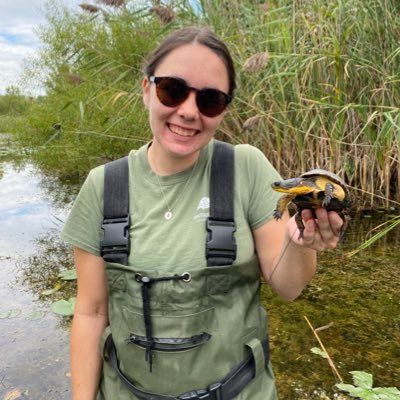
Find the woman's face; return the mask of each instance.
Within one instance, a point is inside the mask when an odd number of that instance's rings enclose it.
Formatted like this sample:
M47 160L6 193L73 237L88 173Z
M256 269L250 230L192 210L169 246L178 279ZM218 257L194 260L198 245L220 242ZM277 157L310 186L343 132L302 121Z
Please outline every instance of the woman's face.
M187 99L180 105L173 107L167 107L160 102L156 93L156 85L151 83L146 76L143 81L143 100L149 111L149 117L153 138L152 150L160 161L162 157L175 158L186 158L193 161L197 156L198 151L210 141L223 117L223 113L215 117L208 117L200 113L196 103L196 92L191 90ZM184 79L188 86L198 89L206 88L215 88L225 93L229 92L229 82L227 70L222 60L209 48L200 44L188 44L177 48L167 55L163 61L159 64L154 73L155 77L174 77Z

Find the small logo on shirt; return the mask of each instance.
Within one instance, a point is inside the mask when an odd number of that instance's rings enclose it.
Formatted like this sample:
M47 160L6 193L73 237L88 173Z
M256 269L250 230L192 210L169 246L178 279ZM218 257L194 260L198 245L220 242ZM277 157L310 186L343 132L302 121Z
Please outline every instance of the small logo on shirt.
M203 209L201 210L209 209L210 205L210 199L207 197L202 197L200 201L197 209Z
M208 212L210 205L210 201L209 197L202 197L198 205L197 210L206 210L208 211L203 211L197 212L198 213L194 216L194 220L197 221L201 222L205 221L208 217L209 216L209 212Z

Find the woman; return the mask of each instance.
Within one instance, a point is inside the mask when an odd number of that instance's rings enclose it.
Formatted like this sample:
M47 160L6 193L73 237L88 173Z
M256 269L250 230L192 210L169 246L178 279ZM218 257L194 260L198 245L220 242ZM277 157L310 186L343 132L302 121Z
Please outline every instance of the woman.
M266 339L266 316L259 304L259 270L277 294L286 299L295 299L314 275L316 268L316 251L334 248L338 243L342 221L336 213L318 209L315 221L308 209L303 211L304 233L300 239L296 222L286 213L278 222L272 218L278 195L269 186L280 177L260 151L246 144L234 147L234 204L236 253L228 264L213 266L205 256L209 208L210 166L215 144L213 138L236 88L233 62L225 45L209 29L190 27L172 33L152 54L147 63L143 80L143 101L149 113L150 127L153 135L152 142L129 154L129 202L131 247L127 265L104 261L100 254L101 228L103 216L104 167L95 168L89 175L78 196L62 234L64 239L73 245L78 278L78 294L71 334L71 362L73 400L114 399L215 399L268 400L277 398Z

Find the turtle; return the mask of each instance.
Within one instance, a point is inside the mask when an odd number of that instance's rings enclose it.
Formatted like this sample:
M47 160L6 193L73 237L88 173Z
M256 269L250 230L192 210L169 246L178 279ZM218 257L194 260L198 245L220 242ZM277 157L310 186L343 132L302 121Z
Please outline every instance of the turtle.
M303 238L303 233L305 228L301 216L302 209L310 209L315 217L315 210L322 207L329 211L336 211L340 215L344 222L341 230L340 241L342 241L350 219L348 213L350 209L350 199L349 192L345 183L339 176L329 171L322 169L313 169L302 174L298 177L279 181L272 183L271 187L274 191L285 193L278 201L273 215L276 220L280 219L284 211L290 203L294 204L296 209L295 220L299 230L299 238Z

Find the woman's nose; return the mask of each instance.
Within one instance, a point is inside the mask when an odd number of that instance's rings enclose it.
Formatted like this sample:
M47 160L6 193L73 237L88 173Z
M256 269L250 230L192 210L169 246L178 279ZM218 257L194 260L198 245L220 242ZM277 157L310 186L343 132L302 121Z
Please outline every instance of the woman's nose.
M192 120L198 118L199 114L199 112L196 101L196 92L193 90L191 90L187 99L179 106L178 110L178 114L183 118Z

